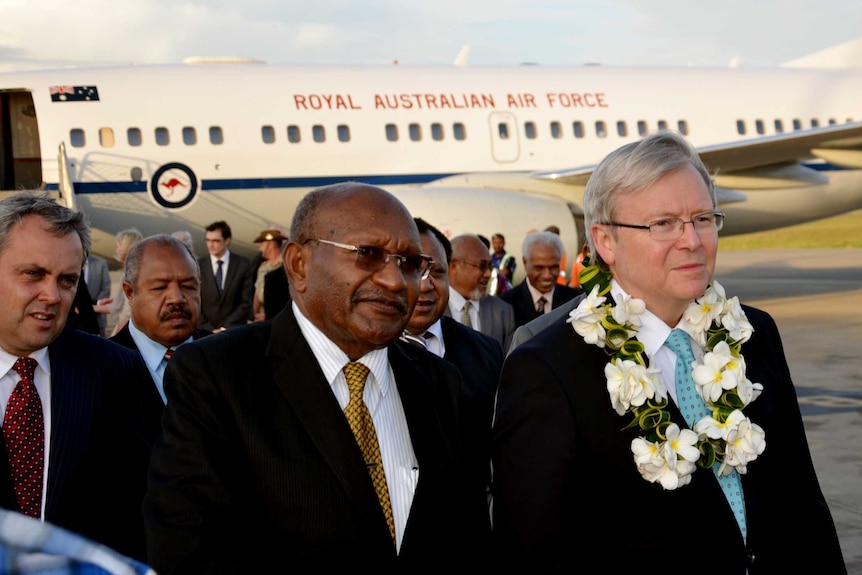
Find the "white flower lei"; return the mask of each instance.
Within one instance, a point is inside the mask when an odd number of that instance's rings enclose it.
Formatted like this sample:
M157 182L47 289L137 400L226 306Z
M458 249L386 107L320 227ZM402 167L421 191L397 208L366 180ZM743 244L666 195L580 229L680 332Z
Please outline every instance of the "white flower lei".
M631 446L636 465L643 478L651 482L658 482L667 490L688 484L697 465L710 469L719 461L718 474L727 476L735 469L741 474L747 473L747 464L757 458L765 449L765 432L742 413L742 409L757 398L763 390L762 384L752 382L745 376L745 361L740 352L741 345L750 338L753 331L736 297L726 300L724 288L713 280L704 295L690 304L683 316L701 347L706 350L703 360L692 364L692 378L710 413L695 424L693 429L682 429L670 420L666 387L659 370L646 363L643 344L635 339L641 324L640 316L645 310L644 301L626 296L618 305L605 304L612 274L591 265L581 272L581 283L590 293L569 316L568 321L587 343L603 348L612 357L604 370L612 407L619 415L632 414L632 421L623 428L640 427L646 434L633 440Z

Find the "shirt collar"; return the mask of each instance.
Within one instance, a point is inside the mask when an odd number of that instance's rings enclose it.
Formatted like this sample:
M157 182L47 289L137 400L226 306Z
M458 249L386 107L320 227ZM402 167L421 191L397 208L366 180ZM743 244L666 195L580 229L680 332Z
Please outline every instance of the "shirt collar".
M134 320L130 319L128 323L130 334L147 366L153 370L157 369L159 365L164 358L167 347L152 339L134 325ZM192 341L193 337L191 336L179 345ZM173 346L175 348L180 346Z
M48 347L44 347L30 353L28 356L36 360L39 367L50 376L50 363L48 353ZM0 375L5 374L12 369L19 356L15 356L0 348Z

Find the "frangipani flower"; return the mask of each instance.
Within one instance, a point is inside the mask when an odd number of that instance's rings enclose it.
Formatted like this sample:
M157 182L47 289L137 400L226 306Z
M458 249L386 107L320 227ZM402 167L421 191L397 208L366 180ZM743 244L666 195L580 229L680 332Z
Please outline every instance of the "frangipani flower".
M724 309L724 290L716 283L719 289L714 289L712 286L708 287L704 295L690 304L686 310L683 316L685 320L692 328L693 333L697 334L698 338L698 343L702 346L706 346L706 335L707 331L712 325L714 320L721 314Z
M759 383L753 383L747 378L743 377L738 383L736 392L743 404L747 405L759 397L763 390L763 385Z
M735 341L741 343L747 341L751 336L753 332L753 327L748 321L736 296L725 302L725 312L721 317L721 324L729 333L730 338Z
M603 305L606 300L605 296L599 296L599 286L594 286L589 295L582 300L578 307L571 312L567 321L572 324L576 332L584 338L587 343L603 348L605 344L605 330L601 323L608 314Z
M657 443L647 441L642 438L637 438L632 441L631 448L637 468L643 477L650 482L659 482L664 489L671 490L690 483L691 475L696 468L696 462L699 456L699 451L697 447L698 435L687 429L680 429L676 424L672 424L667 427L666 441Z
M726 367L734 360L727 342L723 341L716 345L714 350L704 355L702 364L696 364L692 371L692 377L702 398L714 404L721 396L724 391L736 388L738 381L736 372Z
M636 329L641 327L641 320L640 315L646 310L645 302L640 299L631 297L626 295L621 302L617 302L617 305L612 308L612 318L620 325L629 325Z
M740 418L735 428L729 431L726 439L727 445L725 458L719 469L719 474L728 475L734 467L741 475L747 473L747 464L757 458L765 449L765 432L761 427L753 423L749 419L744 417L740 411L735 411L731 416L739 412Z
M642 406L646 400L654 398L657 394L656 383L660 378L658 369L648 368L632 360L613 360L606 365L604 370L607 381L607 388L610 395L612 406L619 415L623 415L633 407ZM660 385L662 396L667 392L662 381Z

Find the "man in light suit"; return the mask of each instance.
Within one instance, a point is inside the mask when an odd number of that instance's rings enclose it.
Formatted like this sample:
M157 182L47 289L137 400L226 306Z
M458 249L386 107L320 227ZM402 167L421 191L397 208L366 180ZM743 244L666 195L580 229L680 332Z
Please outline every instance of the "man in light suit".
M84 278L90 298L93 304L97 304L99 301L110 297L111 289L111 280L107 262L104 258L92 254L86 258L84 269ZM107 315L100 312L97 316L97 320L100 332L102 336L106 336Z
M163 386L164 371L174 350L185 343L210 335L209 331L197 328L200 306L200 272L196 259L183 241L171 236L160 234L145 238L129 250L124 267L124 292L129 302L131 311L130 322L110 340L140 353L149 371L153 384L147 387L140 400L147 428L156 436L161 432L161 419L166 398Z
M581 289L558 284L557 279L560 274L560 261L563 256L564 248L559 235L548 231L542 231L528 234L522 244L522 258L526 274L525 279L516 287L498 297L513 306L515 324L519 327L536 318L549 312L583 292Z
M90 243L90 233L82 214L61 206L48 196L23 192L0 201L0 301L4 302L0 310L0 411L4 413L3 436L0 445L0 507L27 513L100 542L138 559L144 559L144 537L141 504L146 484L146 470L152 439L139 424L136 393L149 382L145 365L135 353L101 337L65 327ZM34 424L29 446L37 448L28 455L11 456L19 451L13 419L20 425ZM35 361L32 382L16 372L15 364ZM16 417L17 405L31 401L32 410ZM18 463L22 459L30 463L19 470Z
M497 340L503 349L508 349L511 337L515 329L514 314L511 305L497 297L488 295L488 286L491 276L491 267L489 250L476 234L462 234L451 239L452 256L449 262L449 303L446 314L457 321Z
M746 386L752 395L737 394L739 414L751 425L726 421L721 426L733 435L711 435L724 448L714 455L725 464L734 489L723 490L705 443L715 429L700 427L712 417L725 419L731 411L705 410L701 419L683 417L697 401L704 404L700 391L680 409L676 400L689 389L705 385L701 374L691 383L693 366L705 367L705 352L720 360L722 352L710 338L697 318L708 306L691 304L703 296L712 280L723 214L718 212L714 184L695 150L676 133L660 132L619 148L600 163L588 182L584 195L585 223L595 263L610 276L606 304L625 309L634 333L626 342L629 357L642 356L624 365L605 340L592 340L587 320L607 313L596 300L583 309L578 329L562 315L509 353L501 375L495 411L492 454L495 561L503 572L557 573L582 570L641 572L654 557L672 557L675 565L695 566L699 574L846 573L836 530L813 467L797 399L775 321L765 312L745 306L727 309L719 300L710 300L717 314L735 314L741 357L723 365L732 371L723 372L723 393L708 396L711 403ZM754 452L758 429L765 431L765 450ZM686 345L693 349L694 362L681 360ZM643 406L641 420L625 405ZM652 402L641 402L640 389Z
M254 289L255 272L250 259L229 251L232 235L230 226L225 221L217 221L207 226L205 236L209 255L200 259L199 264L201 272L201 311L198 327L215 333L224 331L229 328L244 325L252 320L252 304ZM221 268L221 285L217 280Z
M470 570L486 565L489 534L486 493L476 482L467 481L466 452L460 433L462 389L459 371L441 358L398 340L417 300L421 280L430 267L430 258L421 254L419 235L409 211L394 196L379 188L358 183L343 183L315 190L304 197L295 211L284 259L291 293L291 303L271 321L259 322L181 346L172 357L165 375L166 404L161 438L153 450L145 508L150 562L158 573L269 572L274 564L299 572L409 573L448 570L454 561ZM377 441L368 439L369 448L379 447L379 455L364 456L343 410L358 403L367 406ZM370 370L361 400L349 391L344 368L355 369L358 362Z
M498 380L503 361L503 352L497 340L459 323L443 314L448 307L449 294L448 279L448 262L451 255L451 243L442 232L421 218L415 218L419 232L423 252L433 258L434 262L428 277L421 282L419 298L402 337L409 342L420 342L431 352L447 360L457 367L462 375L466 401L465 429L476 455L472 460L475 465L477 477L485 484L489 484L490 432L494 400Z

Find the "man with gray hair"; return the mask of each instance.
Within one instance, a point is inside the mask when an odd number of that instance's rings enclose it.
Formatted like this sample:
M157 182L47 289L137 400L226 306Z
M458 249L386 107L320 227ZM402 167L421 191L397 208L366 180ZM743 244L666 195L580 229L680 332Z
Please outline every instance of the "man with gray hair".
M0 451L0 506L64 527L138 559L144 559L144 540L141 504L146 484L146 469L152 439L139 428L136 393L149 382L146 369L139 355L99 336L65 328L90 244L90 231L82 214L60 205L48 195L25 192L0 200L0 333L0 410L3 414L3 447Z
M539 231L527 235L522 244L522 256L526 277L520 284L498 297L511 305L514 312L515 326L519 327L571 300L582 292L583 290L556 283L560 273L561 258L564 252L564 247L560 236L550 231Z

